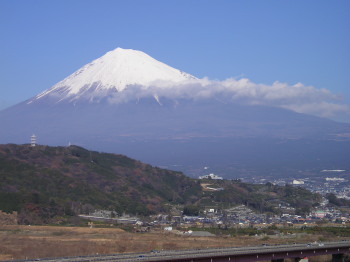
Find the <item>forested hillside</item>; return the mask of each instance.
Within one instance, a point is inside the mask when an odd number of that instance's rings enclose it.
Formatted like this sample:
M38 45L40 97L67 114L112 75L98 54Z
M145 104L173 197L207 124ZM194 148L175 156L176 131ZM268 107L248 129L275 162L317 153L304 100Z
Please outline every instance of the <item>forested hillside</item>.
M165 211L164 203L183 204L193 203L198 200L201 194L201 188L199 184L181 173L162 169L148 165L121 155L92 152L77 146L59 147L20 145L9 144L0 146L0 210L7 211L19 211L21 218L33 220L32 215L37 216L39 220L45 222L56 216L73 215L79 213L85 213L95 209L104 209L115 210L118 214L127 213L147 215L156 212Z
M282 202L294 208L297 214L305 214L313 207L317 206L321 200L321 196L301 188L290 186L278 186L270 183L262 184L249 184L234 180L198 180L190 178L181 173L154 167L122 155L95 152L76 146L62 147L38 146L6 144L0 146L0 210L7 212L18 211L18 222L24 224L34 224L51 223L73 217L78 214L87 214L95 210L107 210L114 211L118 215L125 213L137 215L147 215L161 212L166 213L175 207L186 214L194 215L199 213L209 206L214 206L218 209L223 209L238 205L245 205L259 213L267 212L277 214L281 211L277 208Z

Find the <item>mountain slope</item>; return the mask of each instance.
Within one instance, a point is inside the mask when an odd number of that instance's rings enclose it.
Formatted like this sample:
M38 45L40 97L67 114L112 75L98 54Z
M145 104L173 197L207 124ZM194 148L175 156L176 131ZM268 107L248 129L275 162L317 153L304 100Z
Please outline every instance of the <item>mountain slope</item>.
M114 210L120 214L124 212L136 214L148 214L154 212L164 211L166 204L182 204L191 203L199 198L201 190L199 185L181 173L153 167L121 155L100 153L87 150L76 146L64 147L58 147L19 145L7 144L9 145L0 145L0 187L1 205L0 210L9 211L16 210L24 212L37 210L40 215L49 220L51 216L69 214L73 212L80 213L87 209L105 209Z
M248 203L250 207L261 212L280 212L278 206L279 201L287 202L296 209L309 209L320 200L320 196L301 188L275 186L270 183L262 185L256 185L243 183L238 180L193 180L178 172L153 167L121 155L93 152L77 146L59 147L20 145L9 144L0 146L0 210L7 212L19 211L19 222L26 224L37 224L48 223L60 220L64 216L72 217L76 214L88 214L98 209L114 211L119 215L125 213L143 215L159 212L166 212L173 208L179 211L188 209L203 210L207 206L216 206L222 209ZM217 191L207 190L210 186L223 189Z
M70 102L80 100L95 101L105 97L113 95L124 90L129 86L140 86L144 88L152 87L168 87L188 80L195 79L195 77L167 65L154 59L143 52L129 49L118 48L84 66L72 74L49 89L44 91L28 101L28 104L44 100L49 98L55 102L68 101Z

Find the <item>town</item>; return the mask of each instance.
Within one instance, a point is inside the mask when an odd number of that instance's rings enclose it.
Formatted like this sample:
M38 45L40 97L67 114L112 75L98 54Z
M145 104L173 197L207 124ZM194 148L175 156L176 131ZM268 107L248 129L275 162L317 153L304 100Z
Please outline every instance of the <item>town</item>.
M192 229L203 230L200 234L211 235L211 233L205 231L205 229L216 228L229 228L234 229L251 228L255 228L258 235L262 228L280 227L303 228L323 225L341 227L349 226L350 222L350 210L349 206L334 207L325 196L330 193L339 198L346 199L350 199L349 190L350 182L344 178L345 174L344 170L330 171L327 170L322 172L322 177L284 180L279 179L272 182L281 185L290 183L294 187L302 187L322 195L322 201L308 212L302 215L296 213L296 209L289 204L283 201L270 201L273 207L276 212L272 213L268 212L261 212L247 205L237 205L224 209L217 206L207 206L202 209L195 215L190 215L180 206L176 207L172 207L171 212L164 214L160 214L144 217L130 216L126 214L119 216L114 211L101 210L97 210L87 215L80 215L81 218L92 221L101 221L118 224L124 224L135 225L134 229L138 232L147 231L160 228L167 231L180 232L186 234L199 234ZM204 175L198 178L203 181L202 186L208 191L220 191L224 190L223 188L210 186L210 181L223 180L223 178L214 174ZM249 182L261 183L266 181L249 180ZM338 172L338 176L333 174ZM335 175L330 178L330 174ZM93 226L93 222L89 223Z

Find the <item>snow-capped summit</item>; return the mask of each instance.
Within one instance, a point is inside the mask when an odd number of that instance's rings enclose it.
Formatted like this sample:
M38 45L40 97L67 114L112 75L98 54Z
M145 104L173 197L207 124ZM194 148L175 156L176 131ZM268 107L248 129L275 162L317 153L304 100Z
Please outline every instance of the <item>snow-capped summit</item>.
M84 66L69 76L52 87L39 94L29 101L29 103L47 96L55 97L57 101L66 100L72 101L82 97L93 99L95 95L100 97L104 94L116 93L124 90L131 85L138 85L144 88L151 87L166 87L196 78L193 76L171 67L159 61L140 51L129 49L116 48L99 58Z

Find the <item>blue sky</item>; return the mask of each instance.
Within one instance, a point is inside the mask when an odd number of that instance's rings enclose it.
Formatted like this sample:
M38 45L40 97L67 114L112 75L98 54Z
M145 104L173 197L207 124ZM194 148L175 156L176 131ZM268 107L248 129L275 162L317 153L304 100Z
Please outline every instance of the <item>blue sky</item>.
M141 50L158 60L200 78L207 77L213 80L224 80L228 78L247 78L255 84L271 85L276 81L292 86L298 83L318 89L326 89L340 98L335 102L349 107L350 103L349 77L350 73L350 1L344 0L331 1L277 0L256 1L250 0L122 0L40 0L0 0L0 96L0 110L25 100L49 88L87 63L118 47ZM338 118L343 121L350 121L350 114Z

